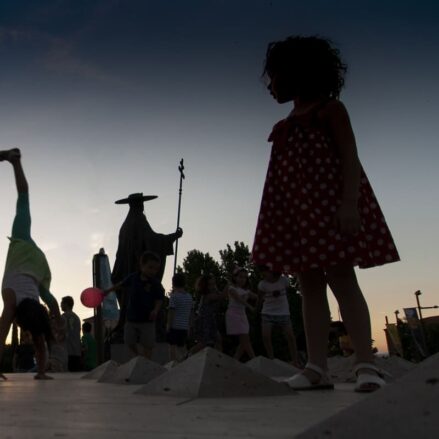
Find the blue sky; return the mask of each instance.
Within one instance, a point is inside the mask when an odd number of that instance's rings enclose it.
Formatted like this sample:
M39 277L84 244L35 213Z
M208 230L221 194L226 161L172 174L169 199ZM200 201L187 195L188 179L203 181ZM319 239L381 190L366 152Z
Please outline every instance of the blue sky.
M0 0L0 149L21 146L31 189L34 239L45 249L53 272L53 289L58 298L68 293L79 300L80 291L91 283L91 255L104 246L113 264L118 231L126 213L125 207L114 205L114 201L133 192L159 195L158 199L146 204L146 213L154 229L167 234L175 230L179 159L184 156L187 173L184 190L182 221L185 234L180 244L180 259L193 247L214 255L227 244L240 239L251 246L270 149L266 139L274 123L290 111L290 106L276 104L266 91L260 77L267 43L294 34L317 34L329 37L336 43L349 67L343 99L350 112L360 155L385 214L403 260L399 263L358 273L370 305L375 337L382 344L383 315L391 315L395 309L415 305L413 291L422 289L426 303L437 301L438 187L436 178L439 153L437 146L439 71L437 23L439 8L434 1L387 2L222 0L178 2L124 1L48 1ZM15 194L11 170L2 163L0 177L3 205L0 227L4 237L9 234L14 210ZM78 304L77 311L83 318L90 313ZM5 260L7 242L5 238L0 264ZM163 283L169 286L169 269Z

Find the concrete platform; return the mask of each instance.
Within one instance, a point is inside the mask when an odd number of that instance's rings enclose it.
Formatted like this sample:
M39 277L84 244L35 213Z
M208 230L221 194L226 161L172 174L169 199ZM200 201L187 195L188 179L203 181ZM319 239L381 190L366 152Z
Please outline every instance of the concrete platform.
M35 381L32 374L8 374L9 381L0 383L0 439L92 438L97 439L146 438L161 439L232 438L289 439L361 400L365 397L354 393L352 384L338 384L335 392L327 391L295 394L291 396L202 399L189 400L182 398L138 395L133 393L142 386L122 386L115 384L100 384L95 381L80 379L81 374L54 374L54 381Z

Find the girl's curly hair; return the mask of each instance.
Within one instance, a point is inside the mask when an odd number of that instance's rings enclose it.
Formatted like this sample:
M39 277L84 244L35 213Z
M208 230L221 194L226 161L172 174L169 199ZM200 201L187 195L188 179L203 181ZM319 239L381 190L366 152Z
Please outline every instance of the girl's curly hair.
M344 77L348 67L341 61L339 50L335 48L330 40L315 36L308 37L298 36L291 36L282 41L269 43L266 54L263 77L279 74L289 75L297 88L298 96L305 98L313 98L323 96L331 98L338 98L344 85Z

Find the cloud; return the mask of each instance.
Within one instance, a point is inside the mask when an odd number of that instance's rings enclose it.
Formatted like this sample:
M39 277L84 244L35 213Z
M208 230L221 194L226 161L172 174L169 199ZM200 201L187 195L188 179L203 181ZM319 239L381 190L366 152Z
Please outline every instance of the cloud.
M34 61L48 71L89 79L120 84L121 80L85 57L81 50L89 41L94 39L99 31L100 24L119 2L115 0L105 0L94 2L85 13L80 14L77 0L62 0L47 5L43 8L35 9L27 12L21 21L13 20L8 24L0 26L0 46L9 43L15 48L30 47L35 55Z

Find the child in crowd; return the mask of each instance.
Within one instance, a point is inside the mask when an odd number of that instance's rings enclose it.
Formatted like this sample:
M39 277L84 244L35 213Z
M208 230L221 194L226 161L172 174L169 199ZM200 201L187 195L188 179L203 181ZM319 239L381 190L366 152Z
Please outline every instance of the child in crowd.
M53 339L50 345L49 354L48 366L47 370L51 372L68 372L69 358L68 353L66 345L66 332L67 324L65 320L63 322L63 326L57 325L56 320L52 315L51 318L51 326L53 337Z
M13 363L13 372L28 372L32 370L35 366L34 356L35 352L32 341L32 334L28 331L20 330L20 344L18 345L14 354Z
M215 347L220 341L221 337L218 330L217 318L220 301L226 298L226 294L218 291L214 277L210 275L203 275L198 278L195 286L196 294L199 299L198 309L195 321L195 338L197 342L190 351L191 355L207 347Z
M347 110L338 97L343 86L346 67L341 60L338 52L328 40L316 37L293 36L281 41L270 43L267 50L264 71L270 93L278 103L294 102L294 108L286 118L276 124L269 138L273 145L264 188L252 254L255 264L269 266L271 270L298 276L303 300L304 325L307 343L308 361L303 372L291 378L288 384L295 389L311 389L334 388L327 375L327 346L330 318L326 289L330 287L335 296L355 350L357 363L354 369L357 375L356 391L365 392L374 391L385 384L375 364L371 346L371 327L368 307L357 281L354 267L367 268L398 261L399 256L379 205L358 157L355 139Z
M84 322L82 325L82 332L83 334L81 339L82 353L82 361L84 370L88 371L92 370L97 367L97 346L96 341L92 334L92 325L88 322Z
M234 358L238 360L245 354L251 359L255 357L249 334L249 324L246 312L247 308L255 312L255 308L249 302L250 299L257 300L258 296L249 290L248 271L238 266L234 271L232 276L231 283L227 289L229 300L228 307L226 313L226 330L228 335L234 335L239 337L239 344L235 353Z
M151 359L153 348L155 344L156 334L156 319L162 305L164 298L164 289L160 281L156 277L160 269L160 257L154 253L148 251L143 253L140 259L138 272L133 273L120 283L104 291L105 294L123 287L127 288L128 292L127 302L126 321L124 329L124 342L135 355L139 355L143 354L146 358ZM137 349L139 344L142 348L142 350Z
M271 271L267 266L263 266L260 270L263 278L258 285L259 296L263 303L261 311L262 329L262 333L263 341L268 358L273 359L274 355L272 341L272 330L273 326L280 326L285 336L287 342L292 364L299 368L299 362L295 336L292 328L287 291L290 285L289 279L279 273Z
M81 356L81 322L78 316L73 312L74 300L71 296L64 296L61 301L61 307L63 311L62 317L64 318L66 326L65 327L66 332L65 337L65 345L68 355L68 370L71 372L77 372L82 369Z
M0 152L0 161L9 161L13 168L18 195L15 218L13 223L2 286L3 310L0 320L0 365L2 359L6 338L14 318L22 330L29 331L32 335L37 365L37 373L34 379L52 379L45 373L47 364L46 341L49 346L52 338L49 316L45 307L39 303L40 297L47 305L52 313L56 316L57 322L61 324L60 312L57 301L49 291L51 279L51 273L45 255L32 239L31 234L31 220L29 204L29 188L21 162L21 153L18 148ZM0 378L5 378L0 372Z
M167 323L167 340L170 346L170 361L181 360L185 354L184 350L188 336L188 333L192 318L193 302L192 296L185 290L186 282L186 276L182 273L178 273L173 276L172 281L173 289L169 299L169 303ZM177 350L179 351L177 355Z

